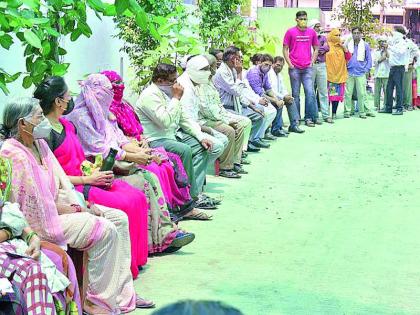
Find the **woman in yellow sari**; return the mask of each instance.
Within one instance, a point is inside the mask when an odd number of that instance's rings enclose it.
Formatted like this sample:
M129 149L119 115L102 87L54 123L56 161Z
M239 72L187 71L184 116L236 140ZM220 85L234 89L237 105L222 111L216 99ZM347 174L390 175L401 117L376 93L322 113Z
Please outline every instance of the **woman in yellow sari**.
M339 102L344 102L345 84L348 76L347 67L347 63L350 59L351 55L343 44L340 37L340 29L334 29L328 34L327 39L330 49L326 56L327 77L328 83L328 94L329 100L332 104L332 118L336 120L336 115Z

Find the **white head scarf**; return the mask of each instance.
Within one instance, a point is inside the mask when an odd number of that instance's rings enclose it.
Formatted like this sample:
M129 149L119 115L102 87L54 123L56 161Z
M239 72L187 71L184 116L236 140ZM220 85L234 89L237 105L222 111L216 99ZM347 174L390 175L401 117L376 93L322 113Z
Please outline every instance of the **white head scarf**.
M208 83L211 74L210 70L202 70L203 68L208 67L209 67L209 64L208 59L201 55L199 55L192 58L187 62L186 71L190 78L193 82L199 84L203 84Z
M321 24L321 22L317 19L312 19L308 24L309 28L312 28L313 29L316 24Z

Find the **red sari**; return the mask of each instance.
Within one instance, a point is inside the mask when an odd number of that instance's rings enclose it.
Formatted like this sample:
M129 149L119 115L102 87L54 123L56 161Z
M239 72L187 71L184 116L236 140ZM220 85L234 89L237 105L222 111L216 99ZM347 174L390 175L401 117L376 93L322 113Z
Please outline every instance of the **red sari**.
M146 198L143 192L120 180L115 180L109 189L103 189L99 187L88 185L75 185L76 190L83 194L88 201L97 204L121 210L127 214L129 222L129 228L131 244L131 271L134 279L138 276L138 267L146 264L148 253L148 206ZM53 130L49 143L50 147L57 159L68 176L83 176L81 169L82 162L85 161L85 156L74 126L66 120L62 118L60 120L64 128L61 134Z

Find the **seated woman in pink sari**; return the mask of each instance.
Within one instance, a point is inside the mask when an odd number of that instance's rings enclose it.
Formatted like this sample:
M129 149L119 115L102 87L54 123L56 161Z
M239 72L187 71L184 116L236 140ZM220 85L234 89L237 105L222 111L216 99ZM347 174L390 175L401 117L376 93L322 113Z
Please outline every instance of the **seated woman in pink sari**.
M0 151L0 155L10 159L13 165L10 201L18 204L28 223L41 239L58 245L65 249L67 245L86 252L88 258L86 272L89 280L83 306L84 311L90 314L114 314L130 312L137 307L143 308L154 306L153 302L147 301L136 295L130 270L130 242L127 215L122 211L101 206L92 206L88 208L73 186L44 140L51 133L51 125L43 115L38 100L30 98L20 98L5 105L3 116L3 127L2 132L6 139Z
M25 314L58 314L61 309L73 315L82 314L78 285L74 266L69 256L59 247L53 244L41 241L34 231L28 225L20 209L19 204L8 202L12 183L12 163L7 159L0 157L0 278L8 278L17 289L17 295L22 297L21 305Z
M46 140L58 161L77 191L84 195L84 199L91 203L105 206L123 211L128 215L131 246L131 270L134 280L138 275L138 268L147 264L148 248L148 206L146 197L143 192L120 180L114 180L112 172L103 172L97 171L89 176L84 176L81 165L85 160L84 152L76 135L74 127L71 123L61 118L53 120L61 115L60 108L55 105L57 85L60 94L67 92L67 87L63 79L58 77L55 77L50 80L44 81L36 90L34 94L35 98L39 99L44 114L49 120L52 126L51 133ZM68 113L72 109L68 106Z
M162 157L162 163L152 163L145 168L158 176L164 193L167 200L171 207L181 206L190 201L191 197L189 193L188 182L188 177L179 156L173 153L165 151L164 147L152 149L152 152L158 156ZM115 115L118 125L127 137L135 141L140 147L149 148L147 140L143 137L143 129L139 120L132 106L128 102L123 99L123 95L125 87L121 77L116 71L103 71L102 73L111 81L114 93L114 98L109 110Z
M39 99L44 113L52 125L52 129L47 142L72 183L79 192L83 193L86 200L98 204L122 210L128 214L132 245L132 255L137 253L139 256L136 264L132 264L133 275L138 273L137 267L146 264L147 253L173 252L190 243L194 238L194 234L180 231L160 209L154 192L147 188L143 191L119 179L114 180L112 171L105 172L95 171L92 175L87 175L82 172L82 163L86 161L85 153L76 132L75 126L61 115L71 113L74 106L73 101L69 94L67 85L62 77L49 77L36 90L34 96ZM143 223L142 219L137 217L145 212L145 233L139 238L138 232L139 224ZM153 198L152 202L146 203L145 191L148 199ZM149 211L149 205L154 209Z

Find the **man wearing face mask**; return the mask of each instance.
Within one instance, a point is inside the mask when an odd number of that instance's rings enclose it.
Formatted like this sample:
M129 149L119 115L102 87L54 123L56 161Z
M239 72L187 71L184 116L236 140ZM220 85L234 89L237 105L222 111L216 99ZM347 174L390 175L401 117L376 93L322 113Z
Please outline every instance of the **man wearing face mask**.
M213 144L201 130L200 126L185 115L180 101L184 92L183 86L176 82L177 78L177 71L175 66L161 63L153 70L152 84L143 91L140 96L135 105L135 109L143 127L144 133L148 138L150 147L154 148L162 146L168 151L178 154L181 158L188 176L191 186L190 192L192 197L196 199L203 188L209 155L213 148Z
M289 73L292 90L292 95L300 115L300 88L302 83L305 95L305 114L304 118L306 126L311 127L315 127L316 118L317 120L318 113L312 78L313 66L317 60L319 43L317 35L313 29L307 27L307 13L304 11L298 11L296 15L297 26L290 29L285 34L283 42L283 55L289 67ZM314 51L312 55L312 48Z
M334 122L329 116L329 108L327 82L326 55L330 49L327 40L325 36L321 34L321 25L320 21L316 19L312 19L309 24L309 27L313 29L317 33L319 45L318 55L313 67L312 79L314 84L314 89L318 95L318 108L321 112L323 122L332 123ZM322 124L322 120L317 119L316 124Z
M202 97L203 88L209 85L211 72L209 72L210 66L208 59L201 55L192 58L187 64L186 72L178 78L179 83L183 85L184 89L184 94L181 100L185 113L193 120L199 124L210 140L214 143L214 147L218 148L215 154L209 160L209 165L215 162L215 159L219 157L220 163L220 176L228 178L240 178L240 174L247 173L242 169L240 164L234 165L234 160L235 152L241 154L243 148L239 147L235 151L235 131L230 125L218 125L217 126L207 124L207 120L203 118L202 112L203 102L207 102ZM238 163L242 162L239 154L239 159ZM217 98L219 96L216 91Z
M277 137L287 137L288 135L286 131L282 129L283 127L283 121L282 117L283 107L285 104L284 100L278 97L273 90L269 75L273 62L273 56L265 54L260 57L260 64L249 70L247 75L250 86L256 94L269 100L272 104L267 105L265 115L267 116L271 115L272 118L267 127L272 123L271 133ZM289 103L287 105L287 110L289 115L290 125L290 130L294 132L298 130L297 124L299 119L296 107Z
M260 148L252 144L258 141L260 141L259 134L264 122L264 113L255 107L254 103L250 98L249 91L255 94L252 90L248 89L246 85L240 80L236 69L240 61L240 49L231 45L224 51L223 58L223 62L216 72L213 78L214 85L219 93L222 104L229 111L247 117L252 121L252 127L247 148L247 152L256 152L260 151ZM264 143L259 147L268 147L269 145ZM263 103L265 103L266 99L260 98Z
M200 127L206 140L207 138L213 145L209 152L208 165L213 165L218 157L222 155L229 142L227 137L223 134L211 128L199 124L199 100L197 90L199 85L208 83L211 73L209 64L206 58L202 54L191 58L186 65L186 70L177 80L179 84L183 87L184 91L183 95L180 101L181 103L183 112L186 117Z

